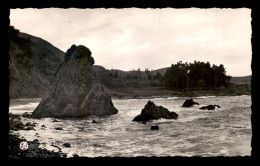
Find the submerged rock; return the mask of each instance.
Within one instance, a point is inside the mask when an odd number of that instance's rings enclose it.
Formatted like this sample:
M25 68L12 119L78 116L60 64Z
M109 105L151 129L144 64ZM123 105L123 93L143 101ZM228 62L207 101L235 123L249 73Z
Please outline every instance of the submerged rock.
M37 123L33 123L29 122L24 125L27 127L35 127L36 125L35 124Z
M97 121L93 119L92 122L93 123L99 123Z
M214 107L222 108L218 105L207 105L209 106L204 106L199 109L205 110L204 109L210 110L214 110L216 108Z
M51 122L62 122L55 119Z
M94 75L92 67L94 60L89 49L83 46L77 46L73 45L66 54L66 60L58 72L47 95L43 98L32 114L32 117L37 118L51 117L60 118L78 118L91 115L101 116L106 115L116 114L118 111L113 104L110 96L104 92L103 87L98 79Z
M71 155L75 158L80 156L79 155L75 154Z
M68 148L70 148L70 146L71 148L70 143L65 143L64 142L63 147Z
M188 99L183 103L182 107L190 107L194 105L199 105L199 103L193 101L193 99Z
M63 128L61 127L56 127L55 130L63 130Z
M28 127L26 127L25 130L35 130L34 127L30 126Z
M31 116L31 114L27 112L25 112L22 116L26 118L30 118Z
M161 119L159 118L172 119L177 119L178 115L177 113L173 112L171 112L167 109L161 106L156 106L152 101L148 101L148 103L144 106L146 107L142 109L141 114L136 116L133 120L134 121L138 121L142 122L152 120Z

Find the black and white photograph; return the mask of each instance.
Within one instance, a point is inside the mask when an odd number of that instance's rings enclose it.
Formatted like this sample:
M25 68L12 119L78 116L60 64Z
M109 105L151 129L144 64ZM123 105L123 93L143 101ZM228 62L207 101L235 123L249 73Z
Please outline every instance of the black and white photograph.
M252 135L251 113L252 43L251 9L246 7L236 8L173 8L169 7L163 8L56 8L18 8L10 9L9 41L10 45L9 78L9 158L67 158L128 157L195 157L223 157L251 156L252 149L251 145Z

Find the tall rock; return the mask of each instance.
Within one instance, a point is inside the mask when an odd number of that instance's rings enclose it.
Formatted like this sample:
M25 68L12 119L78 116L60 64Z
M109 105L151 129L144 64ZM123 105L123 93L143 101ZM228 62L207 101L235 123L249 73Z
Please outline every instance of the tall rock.
M103 87L99 81L94 75L92 67L94 60L89 49L83 46L77 46L73 45L65 54L65 62L60 69L57 74L48 93L41 101L32 114L32 117L39 118L47 117L66 118L75 118L82 117L90 115L96 115L98 116L115 114L119 111L114 107L110 96L105 93Z

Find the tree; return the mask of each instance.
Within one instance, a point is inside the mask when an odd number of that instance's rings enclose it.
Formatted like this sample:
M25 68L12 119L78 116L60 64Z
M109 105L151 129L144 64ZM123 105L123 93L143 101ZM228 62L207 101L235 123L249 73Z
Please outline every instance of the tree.
M152 78L150 72L148 75L148 80L151 80Z
M182 63L182 61L181 61L176 64L172 64L171 66L166 72L162 78L164 82L166 87L182 90L186 88L187 89L207 89L218 88L223 86L227 87L229 85L230 79L231 77L226 75L226 72L223 64L217 66L213 64L212 68L209 62L207 62L207 63L194 61L194 63Z
M114 78L117 78L118 76L118 71L115 71Z
M158 71L154 77L154 79L160 80L162 78L162 74L159 72Z

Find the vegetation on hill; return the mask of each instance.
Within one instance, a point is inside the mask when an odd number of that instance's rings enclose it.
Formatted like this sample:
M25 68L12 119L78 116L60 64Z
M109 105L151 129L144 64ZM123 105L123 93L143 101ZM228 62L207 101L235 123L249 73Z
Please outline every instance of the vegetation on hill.
M176 66L186 66L180 62L172 66L177 71L172 70L171 67L155 70L149 70L141 71L140 69L129 71L125 71L117 70L113 69L109 70L101 66L94 65L93 69L97 76L105 87L106 92L113 97L120 97L133 98L159 96L163 97L172 96L189 96L216 95L220 96L229 95L251 95L251 81L250 77L245 77L237 78L237 80L234 84L232 77L226 75L225 70L223 65L217 66L213 64L211 67L209 63L198 62L191 64L190 69L188 80L183 76L179 75L188 71L180 72ZM179 77L184 79L176 79L175 81L183 81L180 87L170 86L166 86L167 83L170 84L169 80L172 81L169 77L173 77L177 78ZM236 84L239 80L243 80L246 84L242 85L240 84ZM206 82L210 82L210 86L206 86ZM179 82L175 82L175 86Z
M224 65L220 64L221 65L217 66L214 64L211 66L209 62L205 63L204 62L194 61L194 63L182 63L181 61L176 64L172 64L163 77L163 81L164 81L166 87L170 87L170 88L182 90L187 89L187 90L208 89L218 89L221 87L228 87L230 82L231 77L226 75L226 71L225 70Z

